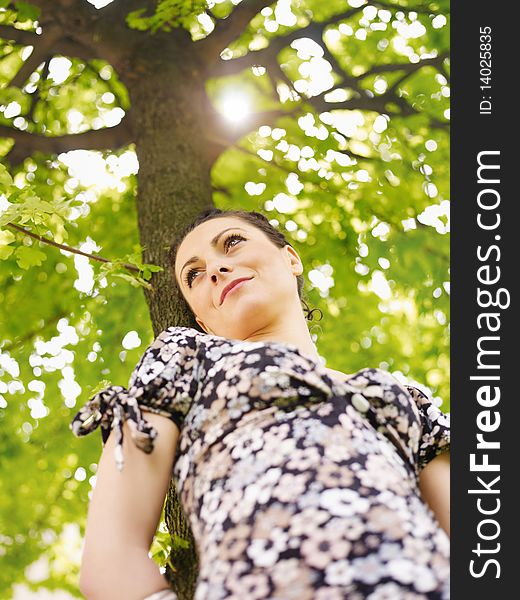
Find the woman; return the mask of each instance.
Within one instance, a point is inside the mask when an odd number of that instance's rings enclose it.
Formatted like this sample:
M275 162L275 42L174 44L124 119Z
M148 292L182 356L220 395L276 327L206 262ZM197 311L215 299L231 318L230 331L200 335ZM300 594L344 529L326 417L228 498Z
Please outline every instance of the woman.
M113 385L94 397L76 416L71 425L75 435L85 435L101 424L105 443L89 508L80 586L87 599L175 598L148 552L158 523L172 472L195 538L200 562L195 599L234 599L401 600L449 598L449 420L422 391L402 385L384 370L370 367L349 375L323 366L310 335L301 305L303 265L297 253L263 215L255 212L211 210L202 213L171 248L174 279L200 328L169 327L152 342L131 375L128 389Z

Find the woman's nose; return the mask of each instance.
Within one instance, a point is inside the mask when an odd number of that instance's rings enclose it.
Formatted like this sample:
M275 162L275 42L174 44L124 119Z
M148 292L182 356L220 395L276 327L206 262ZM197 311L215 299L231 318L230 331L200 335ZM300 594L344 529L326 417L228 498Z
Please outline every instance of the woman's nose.
M231 266L222 264L222 262L217 260L212 264L208 264L208 273L211 278L214 282L218 281L220 275L227 272L231 270Z

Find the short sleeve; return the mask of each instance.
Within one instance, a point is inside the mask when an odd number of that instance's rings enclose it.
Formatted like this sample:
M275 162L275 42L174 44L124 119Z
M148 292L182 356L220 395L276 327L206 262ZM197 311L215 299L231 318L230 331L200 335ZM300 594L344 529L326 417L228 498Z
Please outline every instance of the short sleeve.
M418 452L418 470L419 472L431 461L439 454L450 449L450 413L445 413L438 408L429 396L416 387L407 385L406 388L410 394L418 411L420 422L420 434Z
M117 385L109 386L90 399L76 414L69 426L73 433L79 437L90 433L100 426L104 445L112 429L116 430L116 446L115 451L116 463L119 470L123 469L123 423L127 421L134 444L146 453L152 453L154 446L154 442L158 434L156 430L143 416L143 412L151 412L165 416L174 422L180 430L198 389L197 372L198 337L201 333L194 329L185 327L169 327L158 335L145 351L131 374L127 388Z

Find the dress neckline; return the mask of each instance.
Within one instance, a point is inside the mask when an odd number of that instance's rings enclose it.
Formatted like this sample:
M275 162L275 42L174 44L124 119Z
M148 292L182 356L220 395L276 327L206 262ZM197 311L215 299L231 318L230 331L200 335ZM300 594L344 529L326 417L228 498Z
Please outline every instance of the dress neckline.
M354 373L349 375L342 374L345 376L341 379L337 376L333 374L328 372L328 367L327 367L307 353L301 351L297 345L291 343L278 341L266 341L261 343L278 345L286 347L290 350L295 352L310 362L316 365L319 370L323 373L334 383L345 384L358 373Z
M257 344L265 346L276 346L281 347L296 353L301 357L313 364L315 368L320 375L326 378L329 387L340 387L348 384L350 380L354 378L360 371L349 375L344 379L340 379L326 371L327 369L321 362L310 355L304 352L296 345L292 343L275 340L260 340L256 341L252 340L245 340L220 336L213 334L203 334L210 337L216 338L224 342L231 342Z

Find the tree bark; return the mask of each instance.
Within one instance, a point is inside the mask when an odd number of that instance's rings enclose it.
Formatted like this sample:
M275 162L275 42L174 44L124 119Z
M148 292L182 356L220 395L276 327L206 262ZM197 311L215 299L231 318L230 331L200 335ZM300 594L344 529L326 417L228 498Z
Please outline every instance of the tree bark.
M168 251L173 241L185 224L191 221L202 210L212 207L211 166L204 130L210 117L204 109L206 101L204 83L191 40L185 46L178 39L174 47L165 46L159 39L149 36L144 45L127 63L127 68L122 77L128 88L132 105L130 112L139 165L137 203L138 222L144 262L163 266L165 271L152 274L152 289L145 292L155 336L170 325L193 326L193 318L174 291L174 275L168 264ZM189 542L188 549L175 543L170 557L175 572L168 566L166 576L180 600L193 598L198 571L198 559L194 538L184 514L172 479L167 497L165 512L167 525L174 542L177 536Z
M197 54L187 44L177 43L167 46L158 38L149 36L133 57L129 60L122 78L128 88L132 106L130 116L139 165L137 203L138 221L144 262L160 265L167 269L167 254L174 238L183 226L202 210L212 206L211 167L205 142L204 130L206 126L204 82L197 64ZM173 294L173 273L167 270L153 274L152 289L145 292L155 335L170 325L186 322L188 315L184 314Z

